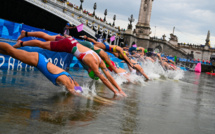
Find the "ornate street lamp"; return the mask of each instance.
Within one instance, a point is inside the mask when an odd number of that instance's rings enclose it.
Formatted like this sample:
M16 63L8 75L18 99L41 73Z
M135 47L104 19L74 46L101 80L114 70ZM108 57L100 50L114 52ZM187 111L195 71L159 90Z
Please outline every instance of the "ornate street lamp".
M130 23L128 27L128 29L132 29L132 22L136 21L135 20L133 17L133 13L129 19L128 17L128 19Z
M210 45L210 32L209 30L207 36L206 41L206 45Z
M84 1L85 0L80 0L81 4L79 9L82 10L83 8L82 9L82 4Z
M131 26L133 24L131 23L135 21L135 19L133 17L133 13L129 19L128 17L128 19L130 23Z
M115 26L116 15L114 15L113 20L113 26Z
M97 8L97 4L95 2L93 8L94 9L93 16L95 16L95 11Z
M107 9L105 9L104 15L105 15L104 19L104 23L106 21Z

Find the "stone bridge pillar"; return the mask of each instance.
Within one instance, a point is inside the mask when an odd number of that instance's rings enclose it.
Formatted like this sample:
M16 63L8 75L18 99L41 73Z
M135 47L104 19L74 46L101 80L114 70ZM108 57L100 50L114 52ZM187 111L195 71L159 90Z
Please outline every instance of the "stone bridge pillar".
M149 36L151 32L150 29L150 21L152 8L152 4L153 0L141 0L141 3L139 13L139 17L138 22L136 26L136 36L139 38L149 39L150 38Z

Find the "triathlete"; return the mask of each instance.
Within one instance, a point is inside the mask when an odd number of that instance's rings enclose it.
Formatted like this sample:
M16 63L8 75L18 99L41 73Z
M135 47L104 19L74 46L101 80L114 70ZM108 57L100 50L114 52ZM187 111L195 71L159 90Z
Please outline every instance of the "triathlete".
M77 95L79 91L82 92L82 89L77 82L73 79L71 75L64 70L56 66L49 62L48 61L42 54L35 52L28 52L24 50L15 49L15 48L6 43L0 42L0 53L7 55L11 55L10 56L19 60L29 65L34 66L44 74L53 84L57 85L61 84L65 86L70 93Z
M118 91L114 89L113 84L119 91L119 93L123 94L125 97L126 95L118 85L111 75L110 74L106 67L104 63L98 55L93 51L77 42L74 38L70 37L57 41L48 41L44 42L37 40L32 40L23 42L19 40L14 46L16 48L17 48L25 46L42 47L41 48L53 51L60 52L65 52L74 54L77 58L81 62L87 66L94 72L96 76L98 76L103 83L110 89L115 93L113 94L118 94ZM100 73L99 68L100 67L108 79L107 79Z
M23 30L22 29L21 34L18 38L18 40L19 40L25 37L36 37L41 38L47 41L58 41L64 39L66 37L72 37L66 34L63 35L65 36L57 35L51 36L43 32L28 32ZM112 64L111 65L110 59L107 54L106 52L105 52L101 49L95 46L90 42L86 41L77 41L84 46L85 46L91 49L97 53L102 59L104 61L112 68L115 73L119 73L117 71Z

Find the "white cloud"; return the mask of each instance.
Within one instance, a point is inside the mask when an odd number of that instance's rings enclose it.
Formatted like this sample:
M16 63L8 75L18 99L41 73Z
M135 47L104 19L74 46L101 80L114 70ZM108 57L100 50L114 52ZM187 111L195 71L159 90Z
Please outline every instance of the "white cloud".
M198 9L193 11L190 13L190 17L191 15L192 17L204 22L214 22L215 20L214 15L215 17L215 13L214 13L209 10L206 10Z

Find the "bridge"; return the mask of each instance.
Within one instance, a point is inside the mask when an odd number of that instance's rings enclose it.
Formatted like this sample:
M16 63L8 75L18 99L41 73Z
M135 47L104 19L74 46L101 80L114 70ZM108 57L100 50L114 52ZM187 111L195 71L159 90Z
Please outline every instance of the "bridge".
M132 26L131 22L134 22L133 16L129 19L130 23L127 30L123 30L113 24L108 23L107 21L99 17L94 13L89 13L88 11L81 9L73 4L68 2L63 2L60 0L5 0L1 1L0 8L0 14L1 18L11 21L21 23L42 29L45 29L57 33L63 33L63 29L68 21L69 22L75 25L84 24L83 32L79 33L76 31L69 32L75 37L85 34L93 38L97 37L94 35L101 35L101 37L106 39L114 35L116 36L116 40L109 43L119 45L123 42L131 47L132 42L136 42L137 46L142 46L145 48L153 48L162 53L169 55L173 55L179 57L186 58L193 54L194 54L194 58L209 60L210 56L214 51L205 49L202 50L198 49L192 50L192 48L187 49L181 45L178 45L177 41L174 42L174 40L167 41L163 38L164 39L159 39L153 38L149 36L150 22L147 18L151 15L150 12L152 4L152 0L147 1L150 6L146 7L149 13L137 22L136 29L132 30ZM142 26L143 22L147 22L147 26ZM145 0L142 0L141 4L144 5ZM141 14L138 16L142 16L145 14ZM96 7L94 4L94 10ZM199 52L202 55L198 55ZM144 33L144 29L146 30Z
M116 27L114 23L112 24L102 19L95 15L83 10L76 6L76 7L71 3L67 2L63 2L60 0L6 0L1 2L0 7L0 14L1 18L7 20L19 23L23 23L27 25L44 29L57 33L63 33L63 29L68 21L69 23L76 25L84 24L83 31L84 32L78 33L76 29L76 31L72 31L72 36L77 37L82 34L86 34L92 38L96 38L95 34L96 35L100 35L102 39L103 38L108 38L114 35L116 40L110 44L120 44L123 40L123 36L124 30L122 30L118 27ZM116 20L116 15L115 18Z

